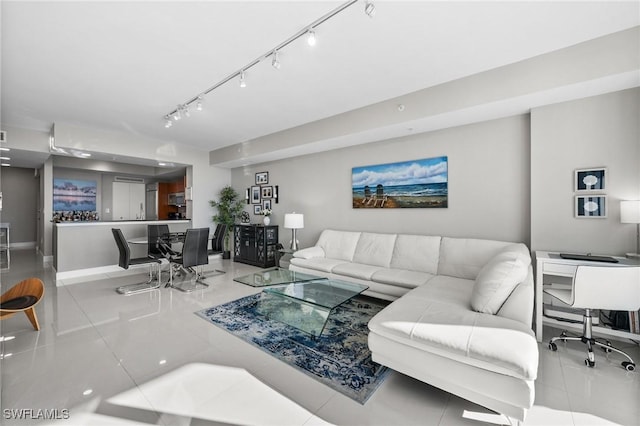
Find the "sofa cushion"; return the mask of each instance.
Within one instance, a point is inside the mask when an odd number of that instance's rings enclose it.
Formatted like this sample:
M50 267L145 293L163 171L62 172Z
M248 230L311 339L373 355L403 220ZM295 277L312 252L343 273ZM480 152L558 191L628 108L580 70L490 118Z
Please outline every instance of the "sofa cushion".
M324 230L321 235L316 245L322 247L327 258L344 260L348 261L352 261L356 246L361 233L359 232L338 231L332 230Z
M390 268L424 272L432 274L437 274L441 237L437 236L428 236L399 234L396 239L390 264Z
M290 260L291 264L305 268L310 269L317 270L325 272L331 272L338 265L345 264L349 263L342 260L323 258L309 258L311 259L295 258L295 257Z
M376 282L398 286L411 289L424 284L435 276L429 273L424 272L387 268L378 270L374 273L371 279Z
M522 244L513 244L504 249L490 260L481 270L476 278L471 297L471 307L476 311L491 314L496 314L517 285L527 277L529 264L531 260L528 250Z
M389 267L396 239L396 234L385 234L365 233L363 232L360 236L354 253L353 260L356 263L379 266L385 267Z
M346 276L366 280L370 280L375 273L382 268L378 266L367 265L358 263L341 263L333 268L331 272L335 274L345 275Z
M455 238L443 237L441 243L440 255L438 269L438 275L445 275L475 280L482 267L500 251L513 243L489 240Z

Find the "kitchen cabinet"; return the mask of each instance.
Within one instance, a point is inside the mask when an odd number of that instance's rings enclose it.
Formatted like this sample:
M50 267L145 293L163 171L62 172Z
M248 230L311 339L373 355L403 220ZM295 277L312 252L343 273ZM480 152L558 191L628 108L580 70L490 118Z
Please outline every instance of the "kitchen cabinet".
M145 184L121 182L113 182L113 195L112 216L113 220L145 220L145 203L146 191Z

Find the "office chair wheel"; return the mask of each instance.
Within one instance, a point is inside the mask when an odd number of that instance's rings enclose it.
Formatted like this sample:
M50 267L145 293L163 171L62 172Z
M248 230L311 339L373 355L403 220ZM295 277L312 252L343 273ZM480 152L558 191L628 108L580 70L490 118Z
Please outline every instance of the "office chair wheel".
M607 353L611 353L612 351L610 347L612 346L611 342L610 341L606 341L606 343L607 347L601 347L602 350Z
M634 371L635 369L635 364L631 362L625 361L620 364L628 371Z
M591 368L593 368L595 365L595 361L592 361L588 359L585 359L585 365L586 365Z
M549 342L548 347L551 350L555 352L556 350L557 352L557 347L556 343L552 342Z

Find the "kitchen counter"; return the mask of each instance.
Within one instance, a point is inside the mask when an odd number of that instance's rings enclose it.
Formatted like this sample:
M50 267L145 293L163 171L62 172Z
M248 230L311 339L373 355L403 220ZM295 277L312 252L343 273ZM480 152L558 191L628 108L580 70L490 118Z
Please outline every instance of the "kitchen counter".
M112 233L111 228L120 228L127 239L147 236L147 224L168 224L171 232L184 232L191 227L191 220L161 220L157 221L143 220L135 220L133 221L106 221L64 222L54 223L53 236L53 265L56 271L56 280L123 270L118 266L119 252ZM147 256L147 248L144 244L130 245L131 258Z

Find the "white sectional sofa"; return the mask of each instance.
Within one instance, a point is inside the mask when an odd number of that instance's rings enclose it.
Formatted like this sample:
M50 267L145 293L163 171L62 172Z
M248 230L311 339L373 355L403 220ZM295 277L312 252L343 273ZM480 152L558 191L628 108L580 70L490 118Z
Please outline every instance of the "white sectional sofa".
M369 286L368 295L393 301L369 322L369 345L374 361L488 408L518 421L523 421L534 400L534 381L537 375L538 347L531 328L534 298L533 279L530 254L525 244L487 240L399 234L387 234L324 230L315 246L297 251L291 260L290 269L330 278L361 283Z

